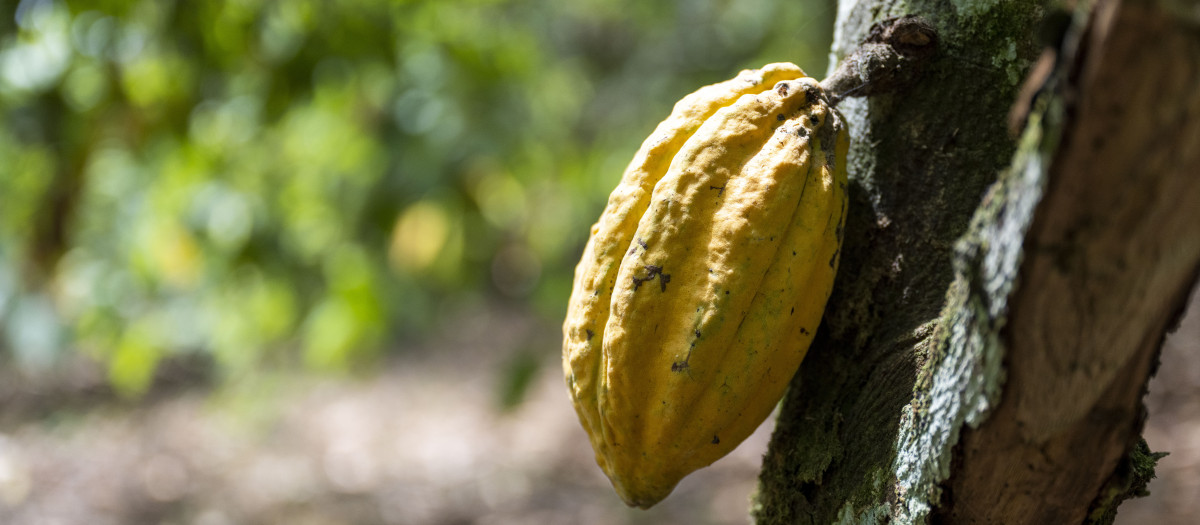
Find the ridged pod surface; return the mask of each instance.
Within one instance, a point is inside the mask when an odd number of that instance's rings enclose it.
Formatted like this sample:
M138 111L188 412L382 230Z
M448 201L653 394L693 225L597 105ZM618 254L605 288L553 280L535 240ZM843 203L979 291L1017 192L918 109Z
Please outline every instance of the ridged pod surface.
M577 268L564 329L564 371L575 408L595 450L597 461L627 505L648 508L667 496L684 476L724 456L750 435L772 411L801 362L817 328L834 282L846 209L846 171L847 131L819 84L793 64L781 63L742 72L734 79L705 87L685 97L642 145L596 223Z

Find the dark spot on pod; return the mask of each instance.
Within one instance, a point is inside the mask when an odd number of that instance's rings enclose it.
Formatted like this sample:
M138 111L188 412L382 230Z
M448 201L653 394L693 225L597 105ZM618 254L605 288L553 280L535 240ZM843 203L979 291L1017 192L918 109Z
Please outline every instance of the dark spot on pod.
M635 238L636 244L641 246L644 250L648 250L648 246L646 242L639 238ZM632 245L627 255L633 255L636 251L637 247Z
M712 444L719 444L720 442L719 437L716 435L714 435L712 440L711 443Z
M701 337L701 333L698 329L694 331L696 338L700 338Z
M808 133L807 129L803 127L798 127L796 131L796 135L800 137L807 137Z
M586 334L586 338L590 341L594 336L594 332L589 329L585 329Z
M659 278L662 292L666 292L666 285L670 280L670 275L662 273L662 267L654 265L647 265L643 267L648 272L646 277L640 278L636 276L632 276L633 288L636 291L642 283Z
M815 102L819 99L820 94L817 89L815 85L804 83L803 87L806 97L805 104L811 104Z
M730 293L731 292L727 290L726 292L725 290L725 295L729 295Z
M809 115L808 119L809 119L810 124L814 126L818 126L820 123L819 119L815 116L813 115Z
M790 315L794 314L794 308L793 306L790 310L789 315ZM589 339L590 337L590 330L589 332Z
M777 117L777 121L783 121L787 118L782 114L778 114Z
M804 335L808 335L809 333L805 328L801 327L800 332L800 333Z
M671 371L676 372L683 371L688 368L688 363L685 361L678 361L673 363L671 367Z
M781 82L776 85L776 91L780 97L788 95L789 90L789 84Z

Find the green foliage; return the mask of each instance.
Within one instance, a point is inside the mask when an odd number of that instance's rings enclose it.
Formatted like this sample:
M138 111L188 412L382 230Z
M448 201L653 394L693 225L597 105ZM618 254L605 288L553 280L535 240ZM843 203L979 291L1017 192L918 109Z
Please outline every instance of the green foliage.
M502 410L511 410L520 405L527 395L530 388L533 384L541 367L541 359L536 353L526 350L518 352L512 356L500 367L498 381L499 386L496 398Z
M792 60L821 76L833 9L828 2L717 1L677 2L506 0L405 1L131 0L83 1L25 0L0 25L0 316L8 349L25 364L46 360L33 354L78 349L109 361L114 385L134 395L146 386L159 359L178 351L210 352L228 374L290 357L319 369L353 369L397 336L416 337L451 306L497 297L528 302L546 316L561 316L576 257L607 194L640 141L678 98L698 86L771 61ZM36 324L18 313L41 304L52 305Z

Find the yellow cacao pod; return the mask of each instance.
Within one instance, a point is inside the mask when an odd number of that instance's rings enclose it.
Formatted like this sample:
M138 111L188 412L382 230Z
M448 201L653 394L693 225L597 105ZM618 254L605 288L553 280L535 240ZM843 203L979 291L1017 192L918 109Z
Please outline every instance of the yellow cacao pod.
M835 276L846 209L846 128L819 83L793 64L781 63L741 72L736 78L702 88L681 100L637 152L592 231L576 273L564 329L563 359L567 385L577 412L595 450L597 462L627 505L648 508L667 496L684 476L721 458L751 434L772 411L803 358L820 321Z

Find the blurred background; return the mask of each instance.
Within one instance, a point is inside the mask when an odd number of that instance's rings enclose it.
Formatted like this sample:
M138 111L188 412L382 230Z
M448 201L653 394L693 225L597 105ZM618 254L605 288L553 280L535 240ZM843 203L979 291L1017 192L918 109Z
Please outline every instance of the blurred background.
M650 512L625 510L599 471L565 395L559 363L560 325L575 263L594 219L636 148L679 98L700 86L773 61L792 61L823 77L836 6L832 0L681 0L676 2L507 0L258 0L126 1L0 0L0 503L0 522L17 524L464 523L744 523L769 423L729 458L685 481L674 496ZM1200 408L1191 405L1191 462L1178 469L1200 493ZM1195 400L1200 392L1200 363L1176 385Z

